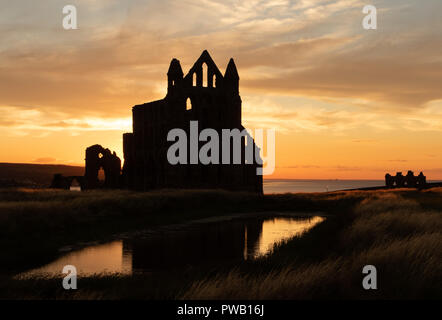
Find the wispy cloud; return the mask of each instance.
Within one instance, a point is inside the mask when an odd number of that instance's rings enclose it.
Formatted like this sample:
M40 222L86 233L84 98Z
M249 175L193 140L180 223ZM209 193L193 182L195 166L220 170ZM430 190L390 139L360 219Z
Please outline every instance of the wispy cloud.
M62 29L61 21L63 4L56 0L38 1L30 0L12 1L0 0L0 23L0 130L4 137L21 139L24 144L29 137L48 137L56 134L87 135L92 140L94 134L110 131L116 136L131 129L131 106L163 97L165 93L167 67L173 57L179 58L186 72L204 48L208 49L221 69L225 68L230 57L234 57L240 72L240 89L243 102L243 120L247 127L275 128L288 137L302 134L306 140L322 135L324 147L335 136L345 137L342 148L372 148L373 154L386 152L407 136L416 136L415 145L423 145L421 152L435 155L427 161L437 162L441 155L433 150L442 132L442 51L442 22L437 13L442 11L442 3L438 0L417 1L377 0L379 30L369 32L361 28L362 8L367 2L356 0L255 0L247 1L225 0L148 1L140 0L74 0L70 2L78 7L79 30L67 31ZM385 155L385 159L409 159L405 146L394 154ZM357 154L350 156L358 163Z
M43 158L38 158L32 161L32 162L37 163L45 163L45 164L49 163L53 163L57 161L57 159L50 157L41 157Z

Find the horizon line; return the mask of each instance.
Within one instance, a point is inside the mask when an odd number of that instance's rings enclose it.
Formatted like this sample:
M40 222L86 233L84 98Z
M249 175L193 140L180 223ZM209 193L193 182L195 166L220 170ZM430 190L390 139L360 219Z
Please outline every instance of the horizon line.
M384 181L384 178L354 178L348 179L350 178L266 178L264 175L262 180L273 181L289 180L294 181ZM65 166L70 167L85 168L85 165L77 164L52 163L44 163L22 162L4 162L0 161L0 165L2 164L21 165L25 165L48 166ZM433 178L428 181L442 181L442 178L438 179L437 178Z

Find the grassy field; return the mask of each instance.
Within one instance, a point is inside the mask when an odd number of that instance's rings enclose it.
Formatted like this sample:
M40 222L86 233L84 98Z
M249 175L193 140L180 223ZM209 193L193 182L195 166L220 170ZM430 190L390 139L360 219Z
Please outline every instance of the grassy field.
M280 266L275 269L264 272L245 272L240 268L231 272L195 282L181 297L188 299L304 299L351 298L442 298L442 225L440 197L442 190L433 190L422 194L423 205L415 200L407 199L411 192L402 192L391 193L379 192L370 195L356 206L350 216L335 231L331 245L324 249L316 249L311 247L315 241L310 237L321 230L315 230L310 236L299 241L295 240L280 247L268 262ZM362 289L362 267L369 264L375 265L378 271L378 291L367 291ZM310 258L305 257L310 254L304 250L311 251ZM411 196L416 199L416 195Z
M123 298L152 299L323 299L358 298L364 299L393 298L442 298L442 218L442 187L428 190L356 191L311 194L257 195L219 191L162 191L146 193L123 191L97 191L77 193L64 191L5 189L0 191L0 244L1 254L0 298L17 299L25 298L32 299L119 299ZM115 233L182 222L206 217L258 211L324 212L331 216L323 223L318 225L303 237L293 239L275 247L273 255L255 261L221 265L209 270L196 267L171 273L129 276L99 276L80 279L82 287L74 292L63 290L58 279L41 279L13 280L11 276L14 272L51 260L61 246L82 241L101 240ZM376 265L378 272L378 291L366 291L362 289L362 267L368 264Z
M36 188L49 187L52 181L54 174L59 173L68 176L84 176L84 167L78 166L57 165L39 164L2 163L0 163L0 188L9 187L23 187Z

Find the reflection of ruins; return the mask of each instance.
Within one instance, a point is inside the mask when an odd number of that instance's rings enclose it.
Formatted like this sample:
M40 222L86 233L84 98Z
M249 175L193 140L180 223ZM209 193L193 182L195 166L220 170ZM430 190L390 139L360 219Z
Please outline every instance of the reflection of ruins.
M244 233L244 245L243 256L244 260L248 260L255 257L257 248L259 243L259 239L261 238L263 224L263 220L258 220L253 223L249 223L245 224Z
M175 230L170 229L146 233L142 239L139 234L134 238L129 234L127 239L89 246L66 254L46 265L25 273L29 275L41 275L54 274L57 278L65 265L75 265L82 275L91 275L103 272L129 274L133 272L153 272L191 266L215 266L224 263L229 264L243 260L250 260L271 252L274 244L301 234L325 219L319 216L308 218L261 218L244 220L223 221L207 224L196 224L191 227L182 228Z
M149 239L128 240L124 240L123 247L123 256L127 256L132 255L132 265L133 271L142 270L182 267L193 265L202 265L206 263L241 260L254 257L254 250L257 246L262 232L263 219L258 219L253 221L236 221L210 224L193 228L188 230L168 231L166 236L163 234L149 236Z

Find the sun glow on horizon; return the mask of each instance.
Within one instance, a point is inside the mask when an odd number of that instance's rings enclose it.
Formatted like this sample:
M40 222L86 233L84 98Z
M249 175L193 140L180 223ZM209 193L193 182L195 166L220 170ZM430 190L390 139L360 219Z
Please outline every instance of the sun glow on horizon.
M433 13L442 11L442 2L435 0L376 1L379 12L379 30L364 30L361 25L363 4L360 0L277 1L262 3L213 0L206 2L151 1L147 3L99 0L94 1L78 0L79 30L66 31L61 26L61 13L55 1L48 1L37 6L30 0L8 3L8 9L2 12L0 74L0 156L1 162L84 164L84 149L95 143L116 152L122 160L122 133L132 132L131 108L135 105L163 98L167 88L167 71L172 58L179 58L185 74L205 48L223 73L230 58L234 58L239 72L243 125L248 128L272 128L276 130L276 171L270 178L324 179L382 179L386 172L409 171L424 171L430 180L442 179L442 71L441 19L436 19ZM35 9L30 17L29 6Z

